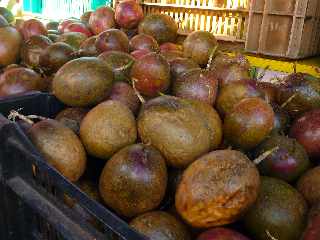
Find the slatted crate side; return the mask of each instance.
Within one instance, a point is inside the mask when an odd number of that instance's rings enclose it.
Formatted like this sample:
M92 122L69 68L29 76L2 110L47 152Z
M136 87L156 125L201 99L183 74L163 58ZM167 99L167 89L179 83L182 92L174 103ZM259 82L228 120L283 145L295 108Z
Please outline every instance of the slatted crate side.
M249 15L249 21L246 39L246 48L247 52L260 53L267 55L297 59L319 54L318 46L320 26L319 23L319 10L320 0L289 0L281 6L274 2L277 0L252 0Z

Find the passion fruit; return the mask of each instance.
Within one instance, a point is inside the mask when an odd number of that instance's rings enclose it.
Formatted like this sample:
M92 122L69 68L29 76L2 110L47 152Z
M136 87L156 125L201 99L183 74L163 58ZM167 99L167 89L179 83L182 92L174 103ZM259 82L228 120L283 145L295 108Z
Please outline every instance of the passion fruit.
M259 173L254 164L241 152L230 150L218 150L210 153L198 159L187 168L184 173L181 181L176 192L175 205L178 212L191 226L199 228L205 228L224 225L236 221L254 203L257 198L259 189L260 181Z
M184 73L194 69L200 69L200 66L191 59L187 58L177 58L169 62L170 66L170 68L171 78L173 82L178 78L178 76Z
M98 36L92 36L84 41L80 46L79 51L79 55L82 57L97 57L99 54L99 52L96 47L95 44L97 37Z
M129 40L125 33L117 29L109 29L99 34L97 38L95 43L96 47L100 52L111 51L111 50L118 51L129 52Z
M139 27L139 34L143 33L149 35L150 35L155 38L159 45L160 44L168 42L174 42L176 39L177 35L178 27L175 21L171 16L164 14L151 14L142 19L144 20L140 22Z
M210 229L202 233L201 234L197 239L198 240L248 240L250 239L240 233L230 229L226 228L218 227L220 228L216 228Z
M191 240L190 234L184 224L182 223L173 216L168 213L160 211L154 211L141 215L134 219L130 222L130 226L150 239L155 240Z
M112 157L106 164L101 175L99 185L100 193L105 203L122 216L133 217L145 212L155 209L160 203L163 198L166 191L167 181L167 172L165 160L157 150L152 147L141 144L136 144L125 147L115 154Z
M207 103L213 105L216 99L218 91L218 81L212 72L205 70L197 69L193 69L179 76L173 84L172 92L175 96L187 99L196 99Z
M55 118L55 119L70 129L78 135L79 135L80 127L81 122L85 116L87 114L88 110L84 108L67 108L58 113L58 114Z
M109 67L112 71L114 75L114 80L117 81L130 81L130 72L135 60L132 56L126 53L118 51L108 51L99 55L98 58L104 61Z
M274 124L274 113L272 107L266 102L259 98L247 98L242 100L237 104L234 107L226 116L224 120L224 136L227 141L234 146L245 150L249 150L255 147L263 141L269 134L273 128Z
M115 27L116 23L115 22L115 15L114 10L110 7L104 6L95 10L91 15L89 21L89 26L92 32L96 35L100 34L102 32Z
M159 50L159 46L157 42L152 36L145 34L142 33L135 36L131 39L129 43L131 52L132 51L139 50L147 50L151 52L158 52Z
M210 56L213 52L217 46L217 41L213 34L205 31L196 31L190 34L189 34L187 38L183 41L184 56L188 58L192 58L195 62L202 66L208 64Z
M66 33L61 34L56 41L57 42L62 42L67 44L74 48L74 50L79 50L79 49L81 45L87 38L88 37L84 34L79 32L64 32Z
M148 102L143 105L138 118L138 131L142 142L153 146L160 151L167 161L168 165L179 168L183 168L187 166L200 156L210 151L211 141L210 142L211 134L210 130L200 114L196 111L194 107L186 101L172 96L161 96L148 101Z
M165 92L169 88L170 84L170 67L168 63L163 56L155 53L150 53L137 60L136 60L132 67L131 71L131 75L132 79L135 83L137 90L142 94L149 97L153 97L157 96L161 92Z
M58 99L69 106L80 107L90 106L98 103L107 97L112 85L113 79L112 71L109 69L108 65L98 58L92 57L83 57L71 61L65 64L56 74L52 84L53 92Z
M82 22L87 25L88 25L89 21L90 18L92 13L94 12L92 11L87 11L83 13L80 18L81 22Z
M31 67L39 67L40 65L40 56L45 49L52 44L52 42L48 37L40 35L30 36L29 40L25 41L21 49L21 59L24 64Z
M43 23L38 20L34 19L30 19L25 21L24 21L21 27L20 31L24 39L24 40L28 40L31 36L38 35L42 35L46 36L47 34L47 30L43 24Z
M310 162L307 154L304 148L294 139L279 135L275 134L266 139L263 143L259 145L255 152L256 158L266 152L272 151L258 166L259 170L262 175L278 178L288 182L292 182L298 179L310 166Z
M52 44L46 48L42 51L39 58L40 66L46 73L51 74L56 72L66 63L73 59L74 55L74 49L69 45L65 43L59 42Z
M320 202L320 166L318 166L306 172L299 180L297 184L297 188L300 193L302 194L309 204L311 206Z
M8 26L9 27L4 27L0 28L0 66L4 67L11 64L17 63L17 61L20 55L20 51L22 42L22 39L20 34L15 28Z
M61 174L69 180L75 182L81 177L85 170L86 166L86 154L83 146L81 142L74 132L57 121L48 119L49 120L43 120L33 125L29 130L29 136L32 142L37 148L44 157L46 161L59 171Z
M81 124L80 131L81 139L88 153L93 156L103 159L107 159L122 148L134 143L137 137L137 132L135 119L133 114L127 106L118 101L108 100L96 106L86 115Z
M139 23L143 18L144 17L143 12L143 10L139 3L133 0L127 0L119 2L116 6L115 11L115 20L118 26L119 26L126 29L133 29L137 27Z

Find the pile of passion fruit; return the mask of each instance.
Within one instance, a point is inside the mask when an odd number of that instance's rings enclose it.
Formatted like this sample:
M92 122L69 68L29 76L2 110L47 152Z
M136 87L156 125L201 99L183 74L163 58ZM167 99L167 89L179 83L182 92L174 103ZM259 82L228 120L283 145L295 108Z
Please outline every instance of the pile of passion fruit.
M21 124L24 130L46 160L66 178L77 185L92 198L109 208L123 218L135 229L153 240L313 240L320 239L320 169L317 165L320 157L320 80L307 74L294 73L273 83L260 81L253 73L252 68L246 58L240 54L235 56L221 52L214 36L208 32L200 31L193 32L184 39L177 35L178 26L172 17L162 14L143 15L141 7L135 1L127 0L119 3L116 8L102 7L93 12L86 12L80 20L70 19L60 22L51 22L44 26L40 21L33 19L14 23L7 10L0 9L0 60L2 71L0 79L0 96L4 97L33 90L49 91L68 107L61 112L53 119L45 119ZM71 208L77 204L66 197L66 202ZM83 215L90 222L90 217Z

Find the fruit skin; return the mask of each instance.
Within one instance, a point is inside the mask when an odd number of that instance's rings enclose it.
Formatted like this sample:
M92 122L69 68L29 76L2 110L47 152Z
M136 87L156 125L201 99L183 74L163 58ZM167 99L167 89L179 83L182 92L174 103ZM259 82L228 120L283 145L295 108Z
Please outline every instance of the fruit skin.
M256 82L252 80L241 80L243 81L233 82L231 83L221 87L217 100L216 105L217 109L221 115L222 116L224 116L234 108L234 106L242 100L246 98L253 97L262 97L262 93L258 90Z
M220 228L216 228L210 229L202 233L197 239L198 240L248 240L250 239L241 234L233 230L225 228L219 227Z
M183 168L187 166L191 163L198 157L208 152L211 146L210 135L210 130L205 122L200 115L191 104L181 99L170 96L163 96L152 99L143 105L138 118L138 129L139 135L143 143L150 144L160 151L167 161L168 165L178 168Z
M216 76L219 80L220 86L223 86L232 82L236 82L245 79L250 79L249 69L250 67L249 61L247 60L245 56L242 55L230 56L229 55L224 53L218 52L216 57L213 60L209 68L211 71L215 72Z
M128 83L119 81L114 83L110 92L108 99L111 100L119 101L129 107L130 110L135 114L137 114L140 107L140 103L139 99L135 93L134 89Z
M137 60L141 59L141 58L150 53L152 53L148 50L136 50L130 53L131 57L132 56Z
M99 185L100 193L106 204L122 216L133 217L145 212L155 209L159 205L165 194L167 183L167 172L165 160L157 150L152 147L141 144L133 144L122 149L112 156L110 160L106 163L101 175Z
M260 92L262 92L264 96L264 98L267 102L272 103L276 103L277 99L278 90L276 85L272 83L268 82L257 82L257 86Z
M195 31L187 36L187 37L183 43L184 55L184 56L188 58L192 58L195 62L202 66L206 65L208 62L213 50L215 49L217 45L217 41L215 37L211 33L204 31Z
M139 30L139 34L143 33L149 35L150 35L155 38L159 45L160 44L168 42L174 42L177 36L178 27L175 21L171 16L163 14L151 14L147 16L140 22L138 30Z
M53 42L57 42L57 40L59 37L59 35L55 34L48 34L48 38Z
M273 128L274 124L274 113L272 107L266 102L259 98L247 98L240 101L226 116L224 120L224 136L226 140L234 146L245 150L249 150L255 147L259 144L266 138Z
M297 188L300 193L302 194L309 204L311 206L320 202L320 166L318 166L306 172L299 180L297 184Z
M99 52L96 47L95 44L97 37L98 36L92 36L81 43L79 50L79 55L83 57L95 57L99 55Z
M170 84L170 67L168 63L164 58L164 57L158 54L154 53L149 53L136 61L133 65L131 71L131 77L135 82L135 86L140 93L146 96L153 97L157 96L161 92L165 92L169 88Z
M286 134L290 126L291 120L290 116L289 115L285 110L275 103L271 103L271 105L274 111L275 115L274 122L274 126L272 131L273 133L277 133Z
M111 51L111 50L118 51L129 52L129 40L127 36L121 31L117 29L109 29L99 34L97 38L95 43L96 47L100 52Z
M9 24L5 18L1 15L0 16L0 28L9 26Z
M80 131L81 139L88 153L93 156L103 159L107 159L122 148L135 142L137 137L137 132L135 119L133 114L127 106L118 101L108 100L96 106L86 115L81 124Z
M80 18L81 22L85 23L83 24L88 24L89 22L89 18L90 20L91 14L94 12L92 11L88 11L84 13L83 13Z
M18 68L14 68L6 70L5 72L0 75L0 96L2 97L17 94L24 93L30 91L42 91L46 89L46 84L39 74L34 71L30 69L21 67L16 67Z
M173 84L172 91L174 96L183 98L188 99L194 99L202 101L212 105L214 104L218 93L218 81L215 77L213 73L209 71L198 69L193 69L179 76Z
M139 232L143 234L149 238L153 240L191 240L190 234L185 226L179 221L174 217L168 213L160 211L153 211L155 212L150 212L139 216L134 219L130 222L130 226Z
M288 137L275 134L266 139L263 143L259 145L255 152L255 156L257 157L266 152L278 147L278 150L274 151L269 155L258 165L261 175L273 177L281 179L287 182L293 182L303 174L310 166L310 162L307 154L303 146L299 144L296 140Z
M236 221L255 201L257 197L260 183L260 179L258 171L253 163L241 152L230 150L217 150L209 153L198 159L189 166L184 172L175 197L175 205L178 212L191 226L199 228L206 228L224 225Z
M301 194L284 181L278 179L267 177L262 177L259 195L257 200L247 213L244 218L246 229L252 235L253 239L260 240L267 240L272 239L268 236L270 235L276 239L287 240L296 240L300 239L301 234L305 226L307 207L306 203Z
M55 118L55 119L70 129L75 133L78 135L79 135L80 127L81 122L85 116L87 114L88 110L84 108L67 108L58 113L58 114Z
M115 24L114 14L115 16L114 10L110 7L108 7L104 6L97 9L91 14L89 21L89 26L92 32L96 35L97 35L104 31L115 27L116 23Z
M159 46L157 42L152 36L145 34L142 33L142 34L135 35L130 41L129 43L130 47L130 51L143 50L147 50L151 52L158 52L159 50Z
M179 75L184 73L193 69L200 69L200 66L191 59L187 58L177 58L169 62L170 66L170 68L171 78L173 82L177 79Z
M320 79L314 77L310 75L302 73L296 73L288 76L282 81L279 87L278 96L278 103L281 105L285 104L284 109L289 112L290 116L296 117L301 115L306 112L320 107Z
M210 137L211 143L210 150L214 150L218 148L220 145L222 141L222 134L223 136L222 127L222 122L219 115L215 109L210 105L202 101L196 100L188 100L187 102L192 106L194 107L196 111L198 111L201 117L205 122L207 126L207 127L210 131Z
M65 43L61 42L57 42L52 44L42 51L39 58L40 66L46 73L51 74L56 72L66 63L73 59L74 49L69 45Z
M73 23L77 22L76 21L72 19L67 19L65 20L64 20L60 23L58 27L58 31L61 33L64 33L65 28L70 24Z
M28 66L33 67L39 67L40 65L40 61L39 63L41 53L49 46L53 43L52 42L48 37L40 35L34 35L29 38L29 40L25 41L22 46L21 51L21 56L22 62Z
M4 28L0 28L0 66L6 66L17 62L18 58L19 58L22 41L21 35L20 34L15 28L11 27L2 27Z
M183 51L182 46L169 42L161 44L160 49L161 54L162 52L171 51L182 51L182 49Z
M100 102L106 97L112 86L113 78L111 70L108 67L102 60L94 57L83 57L71 61L65 64L56 74L53 80L53 92L58 99L69 106L80 107L90 106Z
M108 52L104 52L98 56L98 58L104 61L109 67L112 71L114 75L114 80L117 81L126 81L130 82L130 74L131 68L134 63L134 58L130 55L126 53L118 51L106 51Z
M316 240L320 239L320 205L318 202L317 204L313 206L308 215L308 223L301 240Z
M57 42L62 42L67 44L74 48L74 50L78 50L83 42L87 39L87 36L85 34L78 32L68 32L61 34L56 41Z
M132 29L138 26L139 22L143 19L143 11L140 5L134 0L126 0L118 3L115 10L115 18L116 22L120 27L128 29Z
M20 31L24 39L24 40L28 40L31 36L36 35L42 35L46 36L47 34L47 30L43 24L39 21L35 19L30 19L23 22L23 23Z
M320 155L320 110L318 109L306 113L299 118L296 119L292 125L290 131L289 135L294 138L296 138L299 143L303 145L306 150L308 154L311 158L318 158Z
M46 28L48 31L51 30L58 30L59 24L59 22L55 21L51 21L46 24Z
M0 15L1 15L9 22L7 23L11 23L15 20L14 16L11 11L4 7L0 7Z
M183 53L182 51L170 50L166 50L168 51L163 51L160 53L168 62L169 63L177 58L179 58L183 57Z
M85 151L81 142L74 132L57 121L48 119L49 120L43 120L33 125L31 129L29 129L29 136L32 142L44 157L48 163L58 170L59 172L69 180L73 182L77 181L82 175L86 167L86 155Z
M64 33L69 32L79 32L84 34L88 37L91 37L92 35L91 31L87 28L87 26L82 23L78 22L74 22L76 23L71 23L66 26L64 30Z

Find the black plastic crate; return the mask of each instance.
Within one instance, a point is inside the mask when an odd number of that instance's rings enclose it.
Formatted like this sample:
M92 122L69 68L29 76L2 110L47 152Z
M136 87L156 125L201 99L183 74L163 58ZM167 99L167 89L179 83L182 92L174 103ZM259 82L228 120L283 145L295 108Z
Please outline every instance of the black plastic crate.
M23 96L9 98L0 100L0 210L1 214L0 221L1 228L0 237L4 240L27 240L31 239L52 240L89 240L112 239L142 240L147 238L130 228L127 223L105 207L91 199L76 186L67 180L58 172L47 164L26 136L21 128L15 123L9 121L5 118L11 110L22 109L20 113L40 115L44 117L54 117L64 106L54 96L44 93L30 93ZM101 227L97 228L83 218L81 214L65 204L65 194L75 200L82 210L92 217Z

